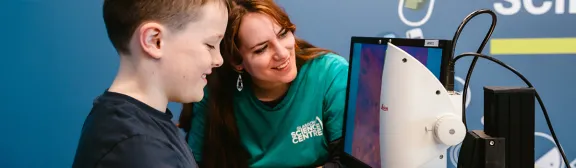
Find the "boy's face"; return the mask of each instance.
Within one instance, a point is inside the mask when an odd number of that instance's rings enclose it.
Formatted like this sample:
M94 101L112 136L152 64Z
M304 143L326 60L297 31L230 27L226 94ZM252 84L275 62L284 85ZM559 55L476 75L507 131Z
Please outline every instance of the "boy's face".
M161 57L159 60L159 71L160 78L164 81L159 81L163 86L170 101L183 103L196 102L200 101L204 95L203 89L207 83L206 76L212 72L212 68L218 67L222 65L223 61L220 51L219 45L224 34L227 24L228 13L224 4L217 2L211 2L201 7L199 18L195 21L191 22L183 29L177 32L167 32L162 41L164 43L160 49Z

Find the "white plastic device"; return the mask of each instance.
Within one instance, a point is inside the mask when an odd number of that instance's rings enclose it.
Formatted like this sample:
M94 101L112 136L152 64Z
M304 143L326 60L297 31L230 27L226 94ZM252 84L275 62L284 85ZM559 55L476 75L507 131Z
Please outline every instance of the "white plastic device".
M428 68L406 52L389 42L387 48L382 77L380 104L380 140L381 168L447 168L447 149L462 142L466 134L466 129L461 120L461 108L462 96L456 92L448 92L441 83Z

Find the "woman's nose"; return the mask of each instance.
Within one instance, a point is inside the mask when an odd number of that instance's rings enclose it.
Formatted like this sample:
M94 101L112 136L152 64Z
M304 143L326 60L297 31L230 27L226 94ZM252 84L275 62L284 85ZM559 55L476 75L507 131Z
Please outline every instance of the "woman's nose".
M275 50L276 50L275 59L280 61L283 60L287 59L290 55L290 53L288 49L284 47L283 47L280 45L275 45L277 46Z

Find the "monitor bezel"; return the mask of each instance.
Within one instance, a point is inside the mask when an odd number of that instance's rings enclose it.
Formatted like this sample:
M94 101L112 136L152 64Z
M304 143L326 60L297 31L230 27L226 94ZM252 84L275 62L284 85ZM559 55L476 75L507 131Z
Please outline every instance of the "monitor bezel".
M352 70L353 61L355 61L353 56L354 52L354 43L387 45L388 41L397 46L409 46L429 48L443 48L440 74L439 79L443 86L447 86L445 82L448 77L447 73L448 69L448 65L452 58L452 40L432 39L417 39L395 38L371 37L367 37L353 36L351 39L349 57L349 65L346 95L344 117L342 145L342 154L341 161L344 165L348 167L363 168L370 168L370 166L364 163L358 159L351 155L345 152L346 134L347 123L348 119L348 112L351 76ZM429 40L438 40L438 46L425 46L425 42Z

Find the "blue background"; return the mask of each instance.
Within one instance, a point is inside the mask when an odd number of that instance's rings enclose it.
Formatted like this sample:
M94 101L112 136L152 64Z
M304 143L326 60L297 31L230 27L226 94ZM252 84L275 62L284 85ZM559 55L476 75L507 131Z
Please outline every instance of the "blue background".
M44 167L51 168L70 167L83 121L90 109L92 100L110 84L118 67L118 58L106 35L101 14L102 0L1 0L0 5L0 31L3 37L0 41L0 86L3 90L0 94L0 167L14 168L27 167ZM413 28L399 20L398 9L399 2L394 0L279 0L298 27L297 35L319 46L334 50L347 57L350 45L350 36L381 36L394 34L398 37L405 37L405 32ZM576 144L574 131L576 114L573 109L576 79L573 74L576 70L576 55L497 55L499 59L513 66L531 80L540 93L549 110L551 119L561 142L570 161L576 160ZM515 15L499 15L499 21L492 38L576 37L576 14L555 14L553 6L550 12L540 15L530 14L523 8ZM425 38L451 39L455 30L464 17L474 10L482 8L493 9L493 4L504 0L445 0L435 3L431 19L420 27ZM473 129L482 129L482 87L487 85L510 86L525 86L513 74L498 66L487 61L480 60L471 81L471 102L468 108L468 124ZM481 16L468 24L458 43L456 53L475 51L489 26L489 16ZM554 147L552 142L536 136L536 160ZM536 132L549 133L540 110L536 112ZM404 10L406 17L411 20L417 20L423 17L425 12ZM457 76L463 77L468 65L463 60L457 67ZM180 106L172 103L170 107L178 117ZM544 0L534 0L535 6L540 6ZM551 161L558 161L559 157L552 157Z

